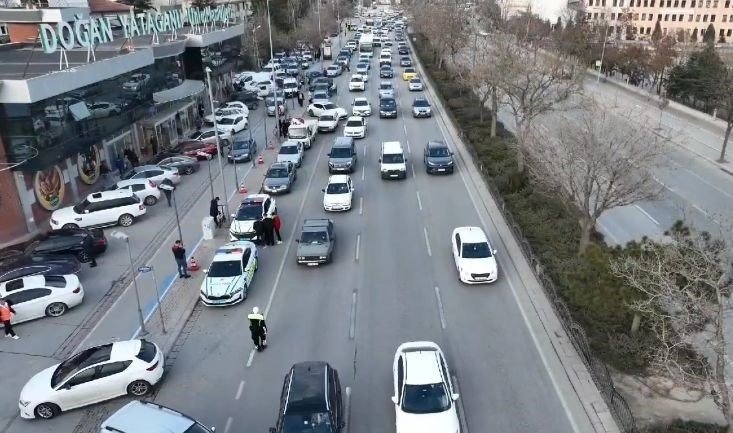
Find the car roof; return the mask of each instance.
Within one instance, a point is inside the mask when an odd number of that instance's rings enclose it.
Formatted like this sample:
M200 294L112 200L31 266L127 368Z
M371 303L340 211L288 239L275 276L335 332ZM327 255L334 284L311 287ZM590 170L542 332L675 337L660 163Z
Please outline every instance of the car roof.
M318 361L308 361L295 364L291 369L290 374L290 381L288 389L287 400L284 413L306 413L325 412L328 410L326 393L328 377L327 372L330 366L326 362Z
M418 385L438 383L443 382L439 357L439 351L430 347L424 347L404 351L403 355L405 362L405 384Z
M289 140L285 141L281 144L281 148L284 147L292 146L296 146L300 143L297 141L292 140Z
M354 102L361 101L369 102L367 98L365 97L358 97L354 98Z
M354 120L359 121L363 123L364 119L363 117L359 116L351 116L347 118L347 122L350 121Z
M337 175L331 175L329 178L328 182L329 184L334 183L345 183L349 180L350 176L345 174L341 174Z
M120 361L129 360L136 356L139 352L141 347L141 340L128 340L124 341L119 341L112 343L111 351L110 356L110 361Z
M459 227L454 230L454 232L460 235L461 242L466 243L481 243L485 242L488 243L488 239L485 233L480 227L467 226L465 227Z
M144 431L147 433L183 433L195 423L194 420L179 412L152 402L135 400L125 405L104 421L101 427L101 433L112 432L139 432Z
M431 140L427 142L427 147L432 149L435 148L447 148L448 146L445 142L437 140Z
M137 178L133 179L130 179L117 181L116 184L119 187L136 184L144 184L151 185L151 182L146 178Z
M248 196L241 202L241 205L250 205L259 204L263 203L266 199L270 198L270 196L266 194L252 194Z
M247 241L233 241L235 242L230 242L219 247L216 251L212 262L216 262L236 260L240 259L243 255L246 248L254 249L254 243Z
M283 162L275 162L271 164L269 168L271 169L276 168L283 168L287 169L289 167L287 163Z
M96 192L88 195L86 198L88 202L97 202L114 199L134 196L134 193L132 191L125 189L118 189L120 190L104 191Z

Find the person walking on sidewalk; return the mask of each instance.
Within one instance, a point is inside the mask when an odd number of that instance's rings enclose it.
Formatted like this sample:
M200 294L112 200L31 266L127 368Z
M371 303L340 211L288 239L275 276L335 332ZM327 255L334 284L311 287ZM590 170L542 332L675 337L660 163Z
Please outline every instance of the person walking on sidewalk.
M11 303L1 298L0 299L0 322L2 322L4 326L5 336L9 338L18 339L20 338L15 334L11 322L12 317L16 312L12 307Z
M303 107L304 100L304 96L302 92L303 91L299 91L297 97L298 103L301 108Z
M280 232L281 224L281 220L278 214L276 214L275 216L274 214L273 222L274 232L277 237L277 244L282 244L282 240Z
M267 328L264 315L259 312L259 308L255 306L250 314L247 316L250 322L250 331L252 340L257 351L262 351L267 345Z
M188 266L186 260L186 251L182 244L182 240L176 240L172 248L173 255L176 262L180 278L190 278L190 274L188 274Z

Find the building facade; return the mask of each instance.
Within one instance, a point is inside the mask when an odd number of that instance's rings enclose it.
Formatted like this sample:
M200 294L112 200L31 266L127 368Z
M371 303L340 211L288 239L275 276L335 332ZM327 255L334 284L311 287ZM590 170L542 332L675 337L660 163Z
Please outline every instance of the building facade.
M172 15L182 18L179 26L170 25L170 20L156 12L146 19L154 25L144 26L144 19L139 16L142 30L136 34L129 30L128 12L108 11L101 15L88 8L74 7L37 10L0 10L0 22L7 22L11 43L0 47L0 144L0 221L0 248L26 241L45 229L52 211L82 200L89 193L104 188L107 175L131 164L126 156L133 152L142 163L169 148L173 148L196 129L201 114L209 105L205 68L211 68L212 89L221 99L227 91L233 73L239 70L244 29L240 14L205 12L209 19L194 23L185 9ZM57 40L52 39L53 29L74 28L76 46L69 45L70 31L60 32ZM91 23L99 15L102 30L91 33ZM40 35L42 24L51 28L45 36ZM105 35L104 23L112 23ZM80 26L74 20L85 20Z
M701 40L708 26L712 24L715 30L716 38L719 43L733 42L733 1L729 0L585 0L584 5L587 22L606 23L611 26L611 32L628 39L645 40L650 38L658 21L664 35L670 35L680 40L695 42Z

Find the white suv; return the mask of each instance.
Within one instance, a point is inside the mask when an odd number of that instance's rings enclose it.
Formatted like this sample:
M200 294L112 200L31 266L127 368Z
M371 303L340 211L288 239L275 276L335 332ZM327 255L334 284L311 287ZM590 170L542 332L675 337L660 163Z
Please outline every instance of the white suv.
M137 197L141 199L146 206L151 206L156 204L160 198L161 193L156 184L146 179L130 179L126 180L119 180L116 184L109 188L109 190L128 190L133 192Z
M103 422L100 428L100 433L138 432L155 433L213 433L215 429L206 427L190 417L173 409L151 402L134 400L124 406Z
M50 221L51 228L55 230L62 228L93 227L109 226L118 224L124 227L128 227L133 224L134 219L146 214L146 209L142 202L132 191L125 189L91 193L81 202L75 205L59 209L52 213Z

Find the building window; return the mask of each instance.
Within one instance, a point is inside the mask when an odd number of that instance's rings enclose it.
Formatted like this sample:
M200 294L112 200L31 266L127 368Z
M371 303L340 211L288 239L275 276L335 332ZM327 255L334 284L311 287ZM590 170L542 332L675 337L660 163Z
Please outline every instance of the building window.
M725 8L728 8L730 5L730 0L726 0L725 4Z
M688 22L692 22L693 20L693 16L691 13L688 17Z
M662 14L658 14L657 17L657 21L661 21L662 19Z
M699 15L696 15L696 19L695 20L696 22L700 22L701 18L701 15L697 14Z
M601 20L605 20L605 13L603 12L600 13L600 18Z
M598 17L598 13L596 12L594 13L593 14L593 18L595 21ZM707 18L707 15L705 15L705 18Z
M727 15L722 15L722 21L724 24L727 20Z
M646 19L646 13L642 13L641 18L642 21L645 21Z
M691 4L690 7L693 8L696 6L696 2L695 0L691 0Z
M653 7L651 8L655 7L655 0L651 0L650 5L650 7Z
M651 34L652 29L651 27L647 27L646 29L646 33L647 35Z
M665 14L664 17L664 21L669 21L669 14Z
M715 22L716 15L712 14L714 15L711 15L711 22Z
M726 36L729 37L731 36L732 32L731 28L730 30L729 28L726 33Z
M679 0L675 0L674 5L675 9L677 7L679 7Z
M708 20L708 15L706 14L704 15L703 16L703 22L707 22Z
M613 0L613 6L616 7L617 5L617 0Z
M686 0L682 0L681 7L684 8L686 7Z
M709 8L711 7L711 0L706 0L706 6L704 7Z
M673 22L676 21L676 14L672 14L672 20Z
M639 19L639 15L638 13L634 13L633 16L633 20L636 21Z
M605 7L606 5L606 0L602 0L602 6Z
M718 0L714 0L713 5L714 8L718 8L719 2Z

